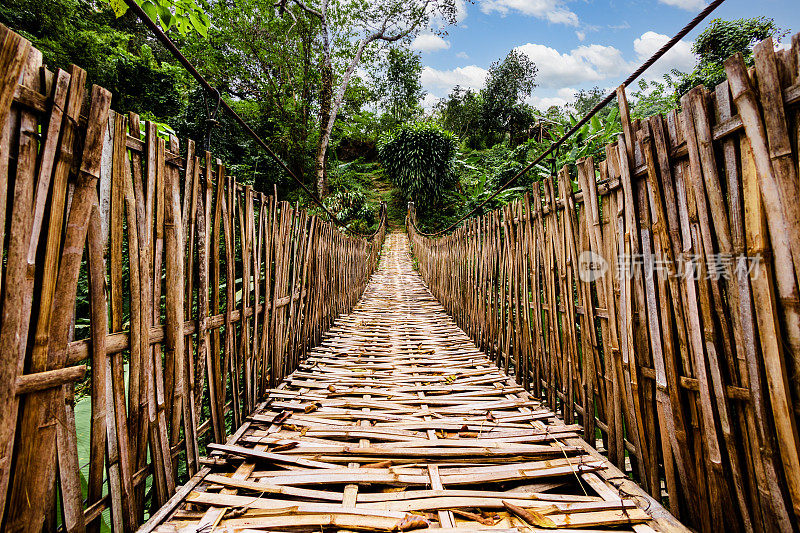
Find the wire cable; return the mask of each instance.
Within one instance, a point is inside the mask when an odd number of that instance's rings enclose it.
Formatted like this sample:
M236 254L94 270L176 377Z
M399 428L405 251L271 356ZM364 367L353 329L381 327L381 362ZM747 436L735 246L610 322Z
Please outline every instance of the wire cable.
M325 213L333 224L346 229L350 233L364 237L370 237L375 234L365 234L348 229L333 213L325 207L321 199L307 187L303 181L297 177L269 146L242 118L239 114L235 112L225 100L220 98L219 104L245 131L259 145L266 151ZM219 96L219 92L207 81L197 69L180 51L174 43L134 0L124 0L125 3L153 33L178 61L196 80L202 87L212 95Z
M484 206L557 149L562 144L585 124L598 112L613 100L616 93L612 92L595 105L588 113L560 138L552 143L548 149L508 180L496 191L468 213L444 229L430 233L420 231L413 219L411 221L417 233L424 236L433 237L446 233L458 227L462 222L481 210ZM712 12L726 0L714 0L668 41L625 80L622 85L627 87L708 16Z

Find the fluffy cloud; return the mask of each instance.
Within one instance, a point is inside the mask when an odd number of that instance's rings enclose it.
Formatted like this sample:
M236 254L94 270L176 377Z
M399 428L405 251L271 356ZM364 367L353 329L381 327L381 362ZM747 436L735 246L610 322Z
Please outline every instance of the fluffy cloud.
M470 65L465 67L460 67L450 70L440 70L427 66L424 67L421 73L421 82L424 88L438 94L445 94L451 90L454 86L459 85L464 88L478 89L483 88L487 70L475 65Z
M684 72L691 71L695 66L696 58L691 49L692 42L680 41L660 59L645 72L646 79L661 79L664 75L674 69ZM667 35L655 33L649 30L634 41L634 49L641 63L651 56L665 44L670 39Z
M580 42L584 41L586 37L586 33L582 31L576 31L576 36Z
M500 15L505 15L512 11L516 11L522 14L544 19L551 23L573 26L578 26L579 21L578 16L567 8L561 0L481 0L481 11L488 14L497 11Z
M529 43L516 48L531 58L538 68L536 81L541 89L556 88L561 88L569 84L574 84L578 85L603 80L621 75L631 69L631 65L623 58L621 51L613 47L596 44L579 46L568 53L561 53L556 49L539 44Z
M411 44L411 49L426 52L430 52L448 49L450 48L450 42L437 35L430 33L425 33L417 36Z
M440 99L436 97L429 93L426 93L421 100L420 104L426 112L430 112L439 101Z
M530 105L543 111L544 111L553 106L557 106L562 107L573 102L575 93L578 92L577 89L567 87L563 87L557 90L555 96L550 96L540 97L535 94L526 100Z
M689 11L699 11L703 9L706 5L705 0L659 0L661 3Z
M462 51L460 53L459 51L456 55L457 58L465 59L469 59L469 57L467 53Z

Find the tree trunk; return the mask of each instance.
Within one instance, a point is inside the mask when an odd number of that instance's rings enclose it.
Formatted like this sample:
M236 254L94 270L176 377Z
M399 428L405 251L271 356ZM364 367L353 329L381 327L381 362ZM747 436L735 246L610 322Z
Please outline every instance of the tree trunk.
M323 198L328 192L328 179L326 166L327 156L327 147L330 137L330 133L328 130L328 125L330 121L333 93L333 74L331 65L327 60L323 63L321 75L322 79L320 98L320 138L316 158L316 175L317 193Z
M316 158L317 182L318 191L320 195L327 194L327 176L326 172L327 150L337 115L343 101L348 84L366 46L377 37L372 37L361 41L354 57L347 68L339 85L335 101L331 102L333 83L333 73L330 59L326 60L322 74L323 83L320 107L320 140Z

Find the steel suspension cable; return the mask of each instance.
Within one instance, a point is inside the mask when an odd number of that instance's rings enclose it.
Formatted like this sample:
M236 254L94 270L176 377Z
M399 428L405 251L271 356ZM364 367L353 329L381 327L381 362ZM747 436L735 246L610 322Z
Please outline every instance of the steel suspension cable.
M145 12L134 0L123 0L126 4L153 33L164 46L195 79L202 87L212 95L218 96L219 92L209 83L197 69L180 51L174 43L155 22ZM252 139L266 151L326 214L333 223L341 227L345 227L330 210L325 207L321 199L306 186L304 182L295 175L288 167L274 152L270 147L230 106L224 99L220 99L219 104L245 131ZM370 237L376 234L365 234L348 229L350 233L365 237Z
M411 222L415 228L416 232L424 236L432 237L446 233L458 227L462 222L481 210L485 205L510 186L518 179L556 150L562 144L585 124L598 112L615 98L615 92L611 92L599 102L578 122L557 140L552 143L548 149L508 180L496 191L468 213L444 229L431 233L421 232L412 218ZM714 0L668 41L625 80L622 85L627 87L634 81L718 7L726 0Z

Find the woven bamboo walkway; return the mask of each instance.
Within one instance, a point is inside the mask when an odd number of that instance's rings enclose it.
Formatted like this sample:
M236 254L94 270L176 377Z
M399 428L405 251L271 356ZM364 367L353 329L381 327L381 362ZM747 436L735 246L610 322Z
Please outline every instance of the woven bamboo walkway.
M209 445L211 459L142 529L148 531L304 531L339 530L393 531L443 527L459 531L577 530L678 531L684 527L578 436L579 427L565 425L482 355L433 298L412 266L406 234L389 235L379 267L353 313L341 317L320 346L312 350L302 366L285 380L224 445Z

